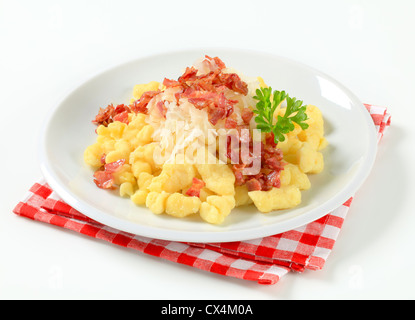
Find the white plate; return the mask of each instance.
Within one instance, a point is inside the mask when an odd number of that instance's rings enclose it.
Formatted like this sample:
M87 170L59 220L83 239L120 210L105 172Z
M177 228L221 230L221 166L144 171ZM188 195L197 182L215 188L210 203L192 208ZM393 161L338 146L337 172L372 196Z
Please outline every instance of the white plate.
M198 242L225 242L252 239L284 232L318 219L339 206L356 192L370 172L376 153L376 135L373 123L363 104L345 87L330 77L305 65L270 54L229 49L211 49L207 50L192 50L159 54L139 59L117 66L94 77L77 88L59 103L48 118L41 135L40 150L41 169L48 183L66 202L89 217L114 228L142 236L167 240ZM302 192L302 204L293 209L265 214L260 213L252 206L234 209L223 225L215 226L202 221L198 216L182 219L173 218L167 215L155 215L146 208L134 205L130 199L121 197L116 194L97 188L93 181L93 171L83 163L83 150L96 140L95 127L91 122L100 107L105 107L110 103L129 103L134 85L151 81L162 81L164 77L176 79L184 69L205 54L220 57L229 67L233 67L248 76L262 76L273 89L284 90L308 104L313 104L321 108L325 121L326 137L330 146L324 150L325 170L320 174L310 177L312 188Z

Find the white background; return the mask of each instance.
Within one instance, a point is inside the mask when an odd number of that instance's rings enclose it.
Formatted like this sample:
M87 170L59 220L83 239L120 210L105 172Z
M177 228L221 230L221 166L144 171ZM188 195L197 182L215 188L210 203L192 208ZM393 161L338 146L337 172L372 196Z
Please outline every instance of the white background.
M1 110L0 165L0 298L5 299L342 299L415 299L414 210L414 103L415 49L413 40L415 28L415 2L411 0L323 1L244 1L182 1L8 1L0 0L0 106ZM15 216L11 211L28 189L41 176L36 154L39 127L46 113L69 90L100 71L119 63L142 56L177 49L209 46L247 48L273 53L305 63L334 77L350 89L364 102L387 106L392 116L392 126L381 143L374 169L356 197L333 251L322 271L308 271L302 274L290 273L274 286L261 286L251 282L222 276L165 261L45 224Z

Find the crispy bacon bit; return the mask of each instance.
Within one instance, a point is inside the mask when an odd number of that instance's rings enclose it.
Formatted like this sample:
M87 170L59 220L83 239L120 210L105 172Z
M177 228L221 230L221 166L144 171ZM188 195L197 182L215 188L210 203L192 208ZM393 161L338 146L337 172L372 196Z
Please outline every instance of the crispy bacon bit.
M114 187L114 182L113 175L110 173L103 171L96 171L94 174L94 181L96 185L100 188L105 189L113 189Z
M148 111L147 106L151 99L161 92L162 91L158 90L156 91L149 91L145 92L141 95L140 99L134 101L130 106L130 108L133 112L138 113L142 113L147 114Z
M212 61L213 60L219 69L223 69L227 67L226 66L224 62L219 58L217 57L211 58L210 56L206 55L205 54L205 58L210 61Z
M118 114L113 117L113 121L117 121L122 122L128 124L129 120L128 117L128 113L127 111L123 111L123 112Z
M188 101L193 104L196 108L201 110L205 108L214 108L216 104L220 103L219 102L219 98L217 93L206 91L198 91L192 90L188 89L190 90L185 90L182 94L182 96L188 98Z
M245 184L245 178L243 174L242 173L243 168L247 165L243 164L233 164L231 168L232 169L235 176L235 184L236 186L240 186ZM229 155L228 156L229 158Z
M163 85L167 87L168 89L168 87L172 87L181 86L181 83L178 81L165 78L164 77L163 84Z
M198 75L198 70L193 67L187 67L183 75L178 78L178 80L164 79L163 83L167 88L172 87L180 87L178 92L175 93L177 104L181 98L185 98L197 108L201 110L206 108L209 115L209 121L215 126L219 120L227 119L234 111L234 105L239 101L226 98L224 91L228 89L244 95L248 94L247 84L241 80L237 74L233 73L223 73L222 70L226 67L222 60L217 57L213 58L206 56L206 60L212 66L211 71L205 74Z
M254 113L251 109L247 108L244 108L242 111L241 116L245 124L249 124L254 114Z
M214 125L216 125L219 120L224 118L226 113L223 109L215 108L216 109L211 109L209 112L208 118L209 122L210 122Z
M282 151L274 146L269 144L265 140L265 144L261 142L261 168L259 173L254 175L243 175L243 169L250 166L252 164L244 164L242 163L232 164L232 169L235 176L235 186L247 185L248 191L253 191L257 190L266 191L271 189L274 187L278 188L281 186L280 181L280 173L284 168L284 164ZM232 160L232 155L236 152L240 152L241 150L236 151L231 149L231 140L228 136L227 157ZM250 150L250 157L254 157L253 150L253 144L252 139L249 135L249 141L242 141L242 137L240 143L248 143ZM238 159L242 159L240 154Z
M225 123L225 128L228 129L233 129L237 127L237 121L233 119L229 118L226 118Z
M104 169L106 171L110 173L114 173L116 172L125 164L126 160L125 159L121 159L110 163L105 164Z
M272 170L281 171L283 168L282 164L280 159L276 157L271 157L265 160L265 166Z
M234 105L239 101L235 100L227 99L226 98L223 92L218 93L216 92L202 91L198 91L187 89L182 92L181 96L188 98L188 101L194 105L197 109L201 110L205 108L208 108L209 121L214 125L220 120L230 116L233 112Z
M255 178L251 178L250 180L246 181L246 184L248 191L257 191L262 190L262 187L260 181Z
M164 117L165 119L166 117L167 109L165 105L165 101L164 101L161 100L156 103L157 110L159 111L160 115Z
M178 82L181 84L185 83L187 81L195 81L197 78L197 74L198 70L196 69L192 66L193 67L187 67L184 73L180 78L179 76Z
M113 121L120 121L128 124L128 113L132 112L131 111L129 107L129 106L122 104L119 105L118 104L114 110L113 117Z
M116 106L114 110L114 114L116 115L124 112L129 112L131 111L129 107L130 106L127 106L123 104L120 104Z
M280 175L279 171L271 171L267 176L266 174L266 179L265 184L269 187L274 187L279 188L281 184L280 181L279 177Z
M98 170L94 173L94 181L96 185L100 188L105 189L114 189L114 180L113 173L117 172L125 163L125 159L121 159L114 162L108 163L104 165ZM101 160L102 162L102 157Z
M104 109L100 108L100 109L94 120L92 122L98 125L102 125L107 126L114 121L120 121L126 123L128 123L128 113L130 113L131 112L130 107L123 104L117 105L115 108L112 103Z
M278 145L275 142L274 137L274 133L272 132L270 133L266 133L265 140L266 140L266 144L267 144L275 148Z
M194 177L192 182L192 186L186 191L186 195L200 197L200 190L205 186L205 182L199 179Z
M106 109L100 108L98 113L95 118L92 122L98 125L102 125L106 126L110 123L112 122L112 114L114 110L112 103L105 108Z
M223 85L234 91L242 94L245 95L248 93L248 88L246 83L242 81L238 75L234 73L228 73L230 74L222 73L221 76L221 81Z

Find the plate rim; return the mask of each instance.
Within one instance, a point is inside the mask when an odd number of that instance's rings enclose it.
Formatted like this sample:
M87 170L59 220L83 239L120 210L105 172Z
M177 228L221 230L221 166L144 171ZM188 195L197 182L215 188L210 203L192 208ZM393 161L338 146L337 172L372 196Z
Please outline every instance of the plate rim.
M219 47L207 47L205 48L191 48L163 51L148 54L113 65L98 72L69 89L50 109L42 124L38 141L38 158L44 179L58 196L75 209L89 217L105 225L124 232L128 232L139 236L163 240L172 241L202 243L210 243L244 241L269 236L301 227L328 214L350 199L366 180L370 173L375 161L377 152L377 137L375 128L372 118L364 105L357 96L341 83L327 74L301 62L282 56L267 52L250 49L246 49ZM342 189L340 190L341 196L334 197L324 203L325 214L318 213L321 209L321 205L307 212L307 218L304 217L304 213L287 220L281 221L275 224L260 226L248 230L214 231L201 232L195 231L180 231L149 226L143 226L137 224L125 226L126 221L111 215L80 201L58 181L52 170L46 155L46 146L47 134L51 121L59 110L64 101L76 90L104 74L131 63L146 59L164 55L206 52L210 51L225 51L235 53L243 52L253 54L264 55L291 63L308 70L333 82L358 104L361 112L368 125L373 127L373 134L369 138L368 146L372 148L366 153L364 163L360 166L355 178ZM83 212L86 205L88 212ZM275 232L277 224L279 229ZM161 229L164 234L159 234Z

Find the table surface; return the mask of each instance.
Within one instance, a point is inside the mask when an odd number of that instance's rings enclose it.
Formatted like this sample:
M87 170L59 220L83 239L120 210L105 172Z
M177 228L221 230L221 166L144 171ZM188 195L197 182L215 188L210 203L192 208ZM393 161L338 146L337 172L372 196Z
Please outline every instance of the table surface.
M164 1L152 2L122 1L0 1L0 98L3 117L1 128L1 158L2 178L0 197L0 299L333 299L414 299L415 278L414 231L415 218L412 198L414 191L414 128L410 123L415 117L412 94L415 74L413 33L415 22L412 18L415 2L402 0L393 3L389 1L270 1ZM334 77L356 94L364 102L387 106L392 116L392 125L380 145L373 170L356 196L332 253L322 271L287 274L279 283L269 286L222 276L176 264L14 215L12 209L41 174L36 155L39 128L47 112L66 92L102 70L121 62L154 53L185 48L206 47L249 48L273 53L305 63Z

